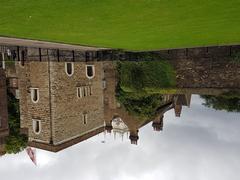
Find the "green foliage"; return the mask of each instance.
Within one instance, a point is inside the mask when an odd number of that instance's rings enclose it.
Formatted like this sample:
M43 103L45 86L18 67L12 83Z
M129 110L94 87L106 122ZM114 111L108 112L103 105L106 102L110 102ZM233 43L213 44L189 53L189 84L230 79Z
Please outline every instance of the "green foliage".
M168 88L175 87L176 83L175 77L176 78L175 72L172 66L166 61L142 61L140 62L119 62L118 64L119 82L120 86L124 91L131 92L147 91L147 92L160 90L160 89L164 88Z
M20 128L20 118L19 105L19 101L16 99L15 98L12 94L8 92L8 108L9 124L10 132L15 134L16 132L17 134Z
M175 77L175 72L172 66L166 61L139 61L141 62L118 62L117 67L119 77L119 81L117 91L117 97L119 102L125 107L127 111L136 116L140 118L151 118L155 116L157 110L163 103L163 98L160 92L165 91L176 91L171 88L176 86ZM150 57L146 56L152 60L153 56Z
M27 144L27 136L18 134L14 134L7 137L5 149L8 154L14 154L18 153L22 151L26 148Z
M45 40L105 47L120 48L135 50L153 50L163 48L172 48L228 44L236 44L240 42L240 28L238 19L240 19L240 0L203 0L199 1L193 0L97 0L42 0L38 1L34 0L1 0L0 11L0 35L27 38Z
M160 107L162 104L162 95L158 94L150 94L138 92L138 93L125 92L119 88L117 91L117 97L118 101L122 104L129 113L143 119L154 117L155 114L159 106Z
M15 154L20 152L27 147L27 137L24 135L20 134L20 118L19 107L19 103L11 93L8 93L8 104L9 122L10 133L9 137L7 137L5 149L8 154L12 154L13 153Z
M16 65L15 64L15 61L11 60L7 61L5 61L5 63L7 67L12 66Z
M229 92L218 96L206 95L202 95L201 97L206 101L203 104L208 107L218 110L225 110L229 112L240 112L240 93L238 92Z
M232 99L236 98L240 99L240 91L230 91L225 93L224 93L220 95L222 97L228 99Z

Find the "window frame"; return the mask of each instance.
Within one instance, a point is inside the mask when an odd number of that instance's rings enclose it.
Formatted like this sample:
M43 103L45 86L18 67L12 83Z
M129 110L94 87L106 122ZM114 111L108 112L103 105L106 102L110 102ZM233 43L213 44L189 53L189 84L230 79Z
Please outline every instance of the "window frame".
M42 127L41 120L37 119L32 119L32 124L33 132L38 135L41 133L42 129ZM38 124L40 126L38 127L39 131L37 133L36 129L36 125Z
M40 95L39 88L30 88L31 98L31 99L33 103L38 103L39 99L40 99ZM34 93L36 89L37 95L37 100L34 100Z
M87 125L88 123L88 114L87 113L83 113L82 116L82 120L84 125Z
M74 73L74 63L72 62L65 62L65 72L70 78ZM71 71L72 71L70 75L68 72L68 64L71 64Z
M93 95L92 86L90 85L85 85L87 86L83 86L77 87L77 97L80 98L88 97Z
M86 65L85 68L86 73L86 77L89 79L93 79L95 76L95 66L93 65ZM93 75L92 76L88 76L88 67L91 67L92 69L92 73Z
M83 97L82 87L77 87L77 97L79 98L83 98L84 96Z

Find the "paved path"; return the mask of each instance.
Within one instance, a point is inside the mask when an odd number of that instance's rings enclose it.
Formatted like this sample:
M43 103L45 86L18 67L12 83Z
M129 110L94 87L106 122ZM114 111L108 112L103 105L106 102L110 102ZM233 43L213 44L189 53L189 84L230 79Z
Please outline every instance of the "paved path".
M15 38L1 37L0 38L0 45L4 45L19 46L33 47L42 48L56 49L69 50L70 50L89 51L105 50L109 48L104 48L90 47L86 46L74 45L59 43L48 42L35 40L31 40Z

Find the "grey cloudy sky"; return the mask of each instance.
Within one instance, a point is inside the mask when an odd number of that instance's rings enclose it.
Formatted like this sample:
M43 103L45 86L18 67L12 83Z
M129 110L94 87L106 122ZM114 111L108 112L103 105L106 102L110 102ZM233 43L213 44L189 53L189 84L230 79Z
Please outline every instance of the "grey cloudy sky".
M139 180L143 179L186 180L238 180L240 176L240 113L227 113L224 111L217 111L202 106L202 100L197 96L193 96L191 107L183 109L181 118L175 118L173 111L166 112L164 120L164 128L163 132L154 132L150 124L144 127L140 130L139 137L140 137L138 146L131 145L126 137L122 142L120 138L113 140L113 136L106 136L106 143L101 143L105 136L101 134L84 142L71 147L58 153L52 153L41 150L37 150L37 155L38 167L34 166L24 151L16 155L8 155L0 158L0 174L1 180L12 180L21 179L26 180L30 179L37 180L48 180L52 179L65 180L69 179L74 180L84 179L85 180L91 179L102 180Z

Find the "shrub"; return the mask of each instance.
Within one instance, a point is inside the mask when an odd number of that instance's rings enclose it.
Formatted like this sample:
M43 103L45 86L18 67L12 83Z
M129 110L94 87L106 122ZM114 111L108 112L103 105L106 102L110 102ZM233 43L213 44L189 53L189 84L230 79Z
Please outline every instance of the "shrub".
M156 91L162 88L171 88L176 86L175 72L172 66L166 61L144 61L142 62L119 62L118 64L119 82L120 86L123 90L128 92L151 91Z
M19 101L15 99L15 98L12 94L8 92L8 106L9 120L9 124L10 134L8 138L7 136L5 149L8 154L12 154L13 153L15 154L20 152L26 148L27 144L27 137L24 135L20 134L20 120L19 105Z
M163 99L161 94L148 94L143 92L135 93L130 92L126 92L120 89L118 89L117 97L118 101L122 104L129 113L142 119L150 118L154 117L159 106L160 107L162 105L162 101Z

